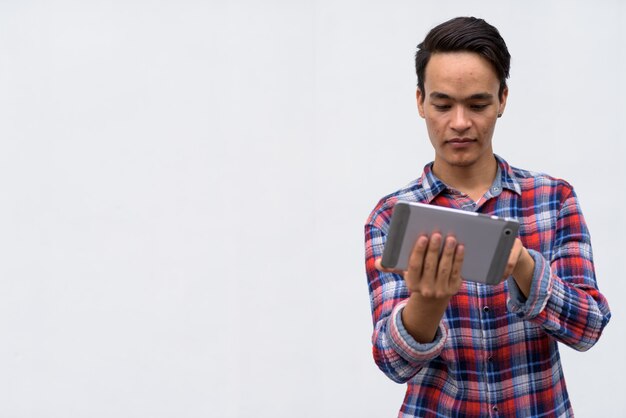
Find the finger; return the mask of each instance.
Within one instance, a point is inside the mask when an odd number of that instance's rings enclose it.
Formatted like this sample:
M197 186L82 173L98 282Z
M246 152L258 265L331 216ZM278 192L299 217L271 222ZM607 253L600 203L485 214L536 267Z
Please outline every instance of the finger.
M454 288L458 289L460 287L462 280L462 267L464 259L465 253L465 249L463 244L458 244L455 249L454 258L452 265L452 269L451 274L449 280L449 284L450 288Z
M424 264L422 270L422 275L421 279L422 285L422 294L427 297L433 295L435 290L435 282L439 260L440 249L442 242L442 237L440 233L433 233L430 238L424 259Z
M457 242L454 236L446 237L438 264L437 278L437 282L441 281L446 287L450 277Z
M432 234L429 240L424 261L423 271L423 275L429 274L435 277L436 273L441 249L442 239L441 234L436 232Z
M447 296L449 296L449 284L452 268L455 250L457 243L456 239L452 236L448 236L443 243L443 247L441 251L441 255L438 261L437 273L434 282L435 297L440 298Z
M401 274L404 272L401 270L397 269L393 269L385 267L382 264L382 258L377 258L375 261L375 268L379 271L387 273L392 273Z
M408 278L412 280L419 280L422 275L424 257L429 241L427 236L421 235L423 236L419 236L415 243L411 253L406 273Z

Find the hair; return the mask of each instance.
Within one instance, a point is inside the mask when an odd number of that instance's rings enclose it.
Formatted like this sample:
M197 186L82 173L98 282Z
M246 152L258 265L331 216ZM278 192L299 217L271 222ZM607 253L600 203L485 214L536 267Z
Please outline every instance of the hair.
M506 80L509 76L510 64L510 55L505 42L496 28L489 24L485 20L473 17L457 17L432 28L423 41L417 47L415 58L415 65L417 77L418 88L424 93L425 70L432 54L442 52L473 52L488 60L492 65L500 81L499 95L500 99L506 87Z

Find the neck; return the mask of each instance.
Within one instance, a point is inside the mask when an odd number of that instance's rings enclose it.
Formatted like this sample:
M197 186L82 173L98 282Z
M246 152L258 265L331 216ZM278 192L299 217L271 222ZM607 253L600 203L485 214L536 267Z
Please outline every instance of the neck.
M433 167L433 173L448 186L468 195L476 202L482 197L492 184L497 172L497 162L493 154L489 157L468 166L458 166L450 165L436 158Z

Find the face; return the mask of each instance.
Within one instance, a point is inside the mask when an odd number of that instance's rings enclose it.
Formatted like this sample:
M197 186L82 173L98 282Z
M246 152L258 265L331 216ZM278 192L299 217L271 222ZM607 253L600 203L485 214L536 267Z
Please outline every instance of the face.
M500 82L495 71L490 63L478 54L467 52L454 52L450 53L436 53L432 55L425 69L424 84L424 92L417 90L418 113L425 119L429 136L435 151L435 167L437 171L451 170L455 168L479 167L493 162L492 138L497 118L504 111L508 90L504 90L502 97L498 97Z

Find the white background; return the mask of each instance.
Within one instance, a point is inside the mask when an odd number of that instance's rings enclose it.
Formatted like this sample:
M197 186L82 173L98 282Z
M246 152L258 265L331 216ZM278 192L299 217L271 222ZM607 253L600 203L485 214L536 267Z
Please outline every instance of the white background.
M571 400L579 417L625 417L623 378L626 374L623 265L625 149L626 73L626 9L622 1L360 1L354 0L280 1L1 0L0 5L0 417L395 417L405 390L378 371L371 357L371 318L363 260L363 223L379 198L413 180L434 155L415 107L414 47L432 26L457 15L481 16L499 28L513 55L508 108L493 137L495 150L514 166L543 171L568 180L575 186L592 234L599 285L611 303L613 318L599 343L587 354L561 348Z

